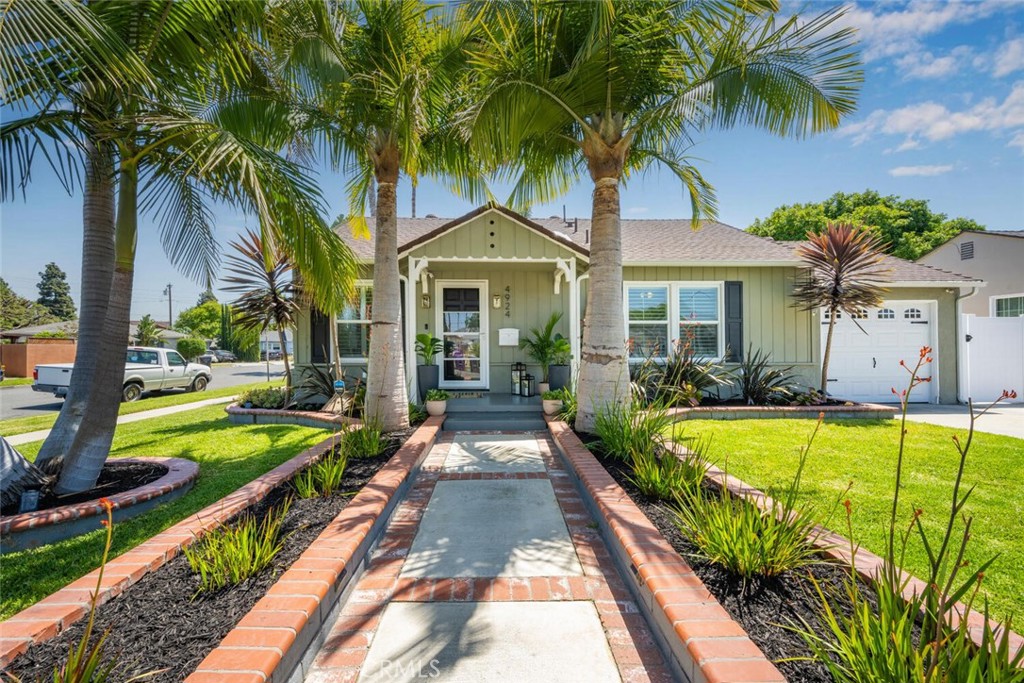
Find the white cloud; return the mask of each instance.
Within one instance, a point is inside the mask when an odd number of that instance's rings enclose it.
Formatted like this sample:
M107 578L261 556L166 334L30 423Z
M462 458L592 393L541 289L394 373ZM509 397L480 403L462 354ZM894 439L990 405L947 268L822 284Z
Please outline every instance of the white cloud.
M1017 147L1021 148L1024 152L1024 131L1022 131L1017 133L1013 136L1007 146Z
M917 176L935 176L950 172L954 168L953 165L918 165L916 166L906 166L896 167L889 170L889 174L894 177Z
M930 52L924 51L910 53L897 58L895 62L904 79L931 79L947 77L956 73L971 58L971 49L966 46L960 46L943 56L937 57Z
M945 140L962 133L981 131L997 132L1008 131L1016 133L1019 128L1024 127L1024 81L1018 81L1007 96L1001 103L990 97L960 111L952 111L944 105L931 101L911 105L893 110L875 110L863 120L841 127L837 133L841 137L851 137L856 146L878 135L904 135L904 140L898 149L912 149L918 147L922 139L931 142Z
M997 50L994 58L993 75L997 77L1001 77L1022 69L1024 69L1024 38L1017 38L1007 42Z

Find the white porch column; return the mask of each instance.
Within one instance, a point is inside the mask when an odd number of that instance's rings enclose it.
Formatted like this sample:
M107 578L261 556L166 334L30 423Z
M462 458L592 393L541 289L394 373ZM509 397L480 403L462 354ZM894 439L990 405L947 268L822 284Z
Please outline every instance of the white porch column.
M405 365L409 402L418 403L418 395L416 361L414 349L414 344L416 321L415 296L416 282L409 277L400 275L400 280L405 282L405 353L406 361Z
M570 382L577 377L580 357L580 338L579 285L576 274L577 270L576 258L572 258L569 263L569 290L570 304L569 308L570 322L570 344L572 357L570 364Z

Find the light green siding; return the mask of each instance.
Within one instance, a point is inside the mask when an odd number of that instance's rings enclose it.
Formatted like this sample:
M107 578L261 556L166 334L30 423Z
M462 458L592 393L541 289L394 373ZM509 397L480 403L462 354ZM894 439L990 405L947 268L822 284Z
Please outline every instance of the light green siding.
M568 258L574 255L574 251L531 229L526 227L499 213L488 212L408 252L412 256L433 259L501 258L538 259Z

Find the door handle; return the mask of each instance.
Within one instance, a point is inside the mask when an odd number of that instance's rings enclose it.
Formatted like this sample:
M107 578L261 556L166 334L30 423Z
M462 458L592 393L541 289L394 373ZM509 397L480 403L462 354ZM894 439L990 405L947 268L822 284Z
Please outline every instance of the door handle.
M873 369L876 368L877 368L877 359L873 357Z

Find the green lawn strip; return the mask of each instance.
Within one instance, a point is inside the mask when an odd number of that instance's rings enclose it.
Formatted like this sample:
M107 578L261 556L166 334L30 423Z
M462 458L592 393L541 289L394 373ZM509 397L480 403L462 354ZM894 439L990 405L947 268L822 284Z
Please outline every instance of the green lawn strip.
M138 401L120 404L119 415L127 415L150 410L179 405L215 398L233 396L250 389L272 386L283 386L283 380L275 380L269 383L263 382L210 389L203 392L189 392L175 391L165 394L148 394ZM42 415L9 419L0 421L0 435L11 436L51 428L56 419L58 412L52 412Z
M200 463L200 475L194 486L184 497L135 518L116 524L112 557L121 554L233 491L328 436L327 430L289 425L233 425L228 422L221 406L210 406L189 412L119 426L113 444L112 457L148 456L183 457ZM4 619L95 569L100 561L103 542L101 529L97 521L97 531L46 547L0 557L0 619ZM37 442L20 447L26 457L34 458L41 443Z
M802 498L811 501L822 522L850 482L854 539L876 554L883 555L887 544L887 525L891 511L899 430L899 421L826 421L815 442L804 471ZM976 432L965 470L964 485L976 487L965 510L974 517L968 559L975 565L999 553L998 558L986 573L984 585L993 616L1024 615L1024 528L1018 523L1024 512L1024 440ZM711 437L710 459L747 483L773 494L791 482L797 465L798 450L814 427L811 420L770 420L686 421L676 426L684 437ZM945 527L959 458L950 438L960 431L949 428L909 422L899 526L904 529L916 507L924 510L922 521L934 535ZM907 568L921 577L927 566L924 548L917 542L908 551ZM838 532L847 533L841 508L828 525Z
M7 377L0 384L0 389L8 388L12 387L29 385L33 383L34 379L30 378Z

